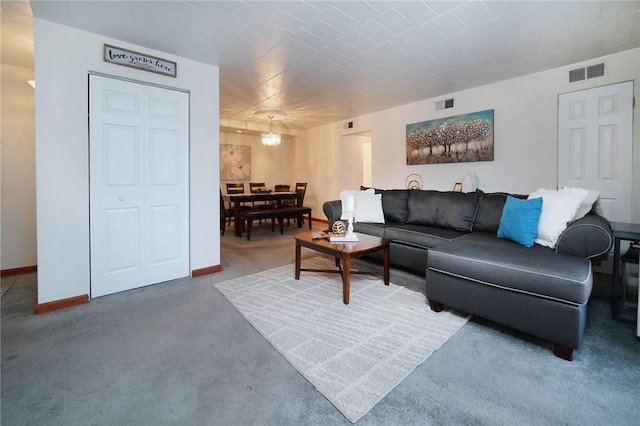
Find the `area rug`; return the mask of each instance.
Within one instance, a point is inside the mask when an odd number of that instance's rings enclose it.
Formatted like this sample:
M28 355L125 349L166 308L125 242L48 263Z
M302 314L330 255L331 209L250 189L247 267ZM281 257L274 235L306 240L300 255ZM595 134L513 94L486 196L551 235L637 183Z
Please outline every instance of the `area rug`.
M339 274L302 272L299 280L294 280L294 264L219 283L214 285L248 321L306 378L354 424L467 322L468 317L449 311L435 313L431 311L423 294L392 284L385 286L379 276L351 275L350 305L344 305L342 301L342 282ZM302 262L305 268L329 269L335 266L329 258L316 257Z

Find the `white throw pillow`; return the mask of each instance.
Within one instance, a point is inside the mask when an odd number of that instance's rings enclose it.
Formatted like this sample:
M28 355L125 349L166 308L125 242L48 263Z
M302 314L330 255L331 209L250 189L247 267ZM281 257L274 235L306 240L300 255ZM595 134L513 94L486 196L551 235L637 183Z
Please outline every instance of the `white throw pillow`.
M348 196L354 196L361 191L355 190L343 190L340 194L342 210L340 219L343 220L348 220L348 216L345 208L347 201L346 201ZM371 193L375 193L374 189L370 189Z
M543 197L543 201L542 210L538 227L538 233L534 242L554 249L560 234L566 229L567 225L573 218L581 203L587 195L587 191L583 189L575 188L575 190L562 192L557 190L553 190L539 189L528 196L528 199Z
M594 190L586 189L571 187L564 187L559 190L562 192L566 192L587 191L587 194L581 203L572 220L571 221L577 220L583 217L592 210L593 206L599 198L600 193Z
M383 210L382 207L382 194L375 194L375 190L371 189L366 191L360 191L356 193L355 202L355 216L354 220L357 222L376 223L385 223Z

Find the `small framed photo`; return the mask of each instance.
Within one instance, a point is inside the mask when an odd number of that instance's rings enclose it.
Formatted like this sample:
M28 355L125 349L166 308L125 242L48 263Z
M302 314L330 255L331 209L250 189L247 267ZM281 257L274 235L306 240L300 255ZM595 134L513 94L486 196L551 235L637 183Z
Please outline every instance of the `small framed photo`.
M462 183L460 182L456 182L454 185L453 191L458 192L462 192Z

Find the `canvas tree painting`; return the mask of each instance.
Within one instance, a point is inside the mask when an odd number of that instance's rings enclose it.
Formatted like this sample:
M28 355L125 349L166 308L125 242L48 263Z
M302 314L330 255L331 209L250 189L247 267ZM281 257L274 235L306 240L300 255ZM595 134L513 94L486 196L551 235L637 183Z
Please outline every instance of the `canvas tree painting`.
M486 161L493 161L494 145L494 109L477 112L439 119L410 124L406 125L406 165Z

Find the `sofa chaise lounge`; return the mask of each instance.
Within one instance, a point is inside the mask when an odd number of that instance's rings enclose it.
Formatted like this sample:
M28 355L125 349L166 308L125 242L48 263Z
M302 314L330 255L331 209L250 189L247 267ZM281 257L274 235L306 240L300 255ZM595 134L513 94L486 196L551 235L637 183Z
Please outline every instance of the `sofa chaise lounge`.
M426 295L432 310L441 311L444 305L470 313L533 335L553 343L555 355L568 360L572 359L574 349L579 348L583 338L588 301L593 283L592 262L606 258L613 242L611 229L607 220L592 211L581 218L569 223L559 237L554 248L537 245L527 247L507 239L497 237L504 205L510 194L477 192L468 193L402 189L380 190L374 192L381 195L384 223L355 222L354 231L379 236L391 240L391 265L426 276ZM342 201L335 200L324 203L323 210L331 227L342 215ZM374 253L371 257L380 262L379 255ZM514 195L520 199L527 197Z

